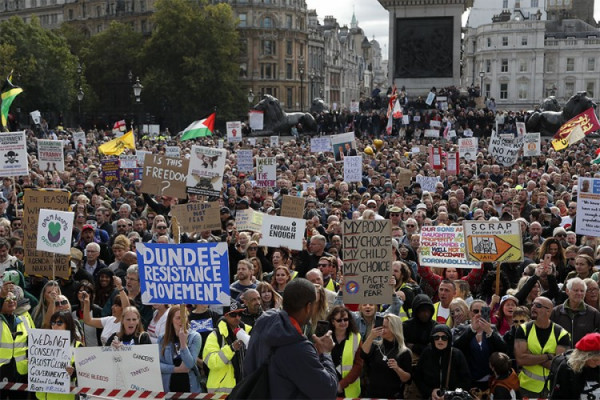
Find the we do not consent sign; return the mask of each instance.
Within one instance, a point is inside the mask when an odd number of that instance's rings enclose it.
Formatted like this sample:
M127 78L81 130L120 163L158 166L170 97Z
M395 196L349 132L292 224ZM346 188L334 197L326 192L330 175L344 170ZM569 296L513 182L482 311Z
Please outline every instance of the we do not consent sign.
M142 298L143 304L229 304L229 268L227 244L223 243L160 244L152 243L138 244L137 251Z

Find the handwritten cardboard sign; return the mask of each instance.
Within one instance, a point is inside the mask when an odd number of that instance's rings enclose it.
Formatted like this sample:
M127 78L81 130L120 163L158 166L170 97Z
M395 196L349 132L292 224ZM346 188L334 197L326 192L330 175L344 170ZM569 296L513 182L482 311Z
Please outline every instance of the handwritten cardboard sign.
M148 194L172 196L179 198L186 198L186 182L189 166L189 161L181 158L172 158L155 154L146 154L144 160L144 164L141 191Z
M344 281L343 290L344 304L390 304L392 300L393 288L389 283L392 272L391 220L344 220L343 231L343 257L344 261L343 268Z
M257 158L256 177L256 186L261 187L275 187L276 183L276 157L266 157L264 158Z
M65 330L32 329L28 331L28 390L32 392L70 393L70 376L65 368L71 366L70 332Z
M199 232L205 230L217 230L221 229L220 211L219 202L211 202L205 203L196 202L171 206L171 215L177 219L182 231L187 232Z
M303 218L305 202L304 198L295 196L283 195L281 209L281 213L280 213L282 217L299 218Z
M243 210L238 210L235 217L236 227L237 231L247 231L260 232L262 223L262 217L266 214L257 212L250 208Z

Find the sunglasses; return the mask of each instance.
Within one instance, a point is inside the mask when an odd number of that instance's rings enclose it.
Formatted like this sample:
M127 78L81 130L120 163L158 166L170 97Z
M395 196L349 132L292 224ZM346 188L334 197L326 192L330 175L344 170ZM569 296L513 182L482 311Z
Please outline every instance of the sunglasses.
M540 303L536 302L535 302L531 304L533 305L531 306L533 306L539 309L541 308L550 309L550 307L545 306Z
M393 217L397 217L401 215L398 213L391 213L390 215Z
M157 229L165 229L168 227L164 226L157 226Z
M127 225L117 225L118 229L119 228L127 227Z
M406 227L414 227L417 225L411 224L406 224Z
M61 306L67 305L69 304L68 300L61 300L59 301L55 301L55 305L56 307Z
M343 318L335 319L335 322L340 323L344 322L348 322L349 320L349 318L347 317L345 318Z
M565 237L568 235L561 233L559 234L557 234L556 237Z
M449 338L447 335L433 335L432 337L434 341L438 341L440 340L446 342L450 339Z
M65 323L63 321L59 320L55 321L53 321L51 322L51 326L61 326Z
M527 322L527 320L523 319L519 319L521 320L513 320L513 324L523 324Z
M374 209L378 207L375 205L369 205L368 208L371 208Z
M258 248L259 247L253 246L252 246L247 249L249 250L256 251Z

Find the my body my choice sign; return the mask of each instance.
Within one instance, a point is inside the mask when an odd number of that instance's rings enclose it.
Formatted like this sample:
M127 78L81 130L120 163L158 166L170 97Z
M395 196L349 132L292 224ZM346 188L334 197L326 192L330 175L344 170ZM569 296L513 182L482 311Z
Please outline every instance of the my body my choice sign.
M137 251L142 299L143 304L230 304L228 248L226 242L219 243L163 244L150 243L138 244Z

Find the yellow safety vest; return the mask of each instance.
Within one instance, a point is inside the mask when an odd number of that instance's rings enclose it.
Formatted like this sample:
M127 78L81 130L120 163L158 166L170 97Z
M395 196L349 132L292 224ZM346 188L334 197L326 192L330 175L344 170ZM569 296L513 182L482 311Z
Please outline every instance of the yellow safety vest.
M434 304L434 312L431 319L437 322L437 316L439 307L441 303L442 302L438 302ZM452 326L452 322L450 314L446 320L445 324L450 327Z
M207 338L206 344L203 353L203 357L204 363L209 367L209 372L206 385L209 393L229 394L236 384L234 366L230 363L235 354L231 347L227 344L225 339L229 335L226 321L221 320L213 332ZM250 333L251 327L245 323L244 328L247 333ZM220 341L217 333L218 329L220 336Z
M544 388L544 384L551 370L544 368L541 364L532 365L522 366L522 370L519 374L520 387L535 393L541 393ZM552 331L543 349L541 346L537 337L535 325L532 325L527 337L527 343L529 352L534 355L549 354L555 354L558 345L555 333L556 323L551 323ZM559 340L566 335L569 335L567 331L561 328L559 336ZM527 334L526 323L521 326Z
M333 278L330 278L329 281L325 287L327 289L333 292L337 293L336 286L335 288L335 283Z
M294 270L290 271L291 275L291 279L289 280L291 280L295 279L298 275L298 271Z
M343 380L350 372L354 363L354 359L361 339L360 333L350 333L349 338L345 341L341 363L341 374ZM357 378L354 382L350 383L344 390L345 396L347 398L359 398L361 390L360 382L360 378Z
M7 364L14 358L16 363L17 372L21 375L27 375L28 369L27 351L28 347L28 338L26 326L21 318L17 316L17 328L16 333L18 333L14 339L9 327L5 322L0 320L0 324L2 324L2 330L0 338L0 366Z
M23 314L19 315L19 316L25 325L26 330L28 330L35 329L35 325L33 320L29 312L27 311L26 310Z

